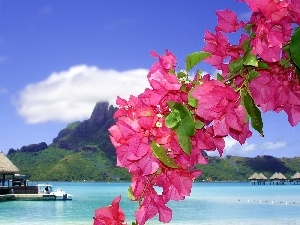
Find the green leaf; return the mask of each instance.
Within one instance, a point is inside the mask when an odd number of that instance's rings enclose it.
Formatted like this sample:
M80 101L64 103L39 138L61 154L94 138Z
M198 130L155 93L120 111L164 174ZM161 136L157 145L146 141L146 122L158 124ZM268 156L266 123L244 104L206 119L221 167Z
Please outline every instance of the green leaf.
M250 35L251 34L251 30L253 26L253 24L247 24L245 27L246 32Z
M173 106L174 108L175 102L172 101L168 101L167 103L170 109L171 108L172 110Z
M251 81L256 78L259 74L258 72L254 70L250 70L248 74L248 78L250 82Z
M199 69L198 69L196 74L197 76L196 82L199 82L202 78L201 73L203 72Z
M229 68L230 72L234 74L241 70L243 67L243 58L239 58L233 61L229 64Z
M181 91L184 92L188 91L187 90L186 85L184 83L181 87Z
M285 59L282 59L279 61L281 66L285 69L289 68L291 66L291 62L289 60Z
M224 81L224 80L223 76L219 73L217 73L217 80L220 81Z
M165 120L166 124L166 125L168 128L172 128L176 126L179 122L181 120L180 116L180 112L179 111L175 109L176 110L172 110L170 114L166 116Z
M250 49L250 40L246 40L242 45L242 47L245 53L246 52Z
M183 72L179 72L178 71L177 76L179 79L182 78L187 77L187 74Z
M196 108L198 104L198 100L193 97L189 94L188 97L188 104L193 107Z
M204 126L205 125L202 121L198 120L195 122L195 129L202 129Z
M246 108L244 102L244 94L245 90L243 89L241 90L240 91L241 101L241 105L244 106L245 110ZM248 113L246 109L246 117L245 122L248 122L250 118L249 114Z
M187 107L179 103L176 103L173 107L173 111L174 109L177 110L180 114L180 118L181 118L178 124L175 128L178 135L189 136L194 135L195 129L195 124L192 116L190 111L187 108Z
M296 29L295 33L292 36L290 44L290 48L291 58L295 64L296 64L299 69L300 67L300 29Z
M188 72L195 66L200 62L206 58L210 57L211 55L211 53L200 51L201 52L196 52L192 53L186 57L186 71Z
M296 68L296 73L298 78L299 84L300 82L300 69L298 68Z
M198 106L198 100L191 96L192 91L193 93L194 88L192 88L188 94L188 104L191 106L195 108Z
M244 106L245 106L246 110L249 115L251 119L251 126L260 133L261 136L265 136L263 134L263 124L260 110L259 110L255 104L253 99L249 94L247 91L243 90L242 94Z
M192 143L189 136L178 135L178 137L179 143L183 151L189 156L191 152L192 147Z
M129 199L133 201L137 200L136 199L134 195L133 194L132 188L133 187L129 186L127 194Z
M156 157L158 159L165 165L170 168L178 168L178 167L175 163L173 159L168 156L166 151L163 147L159 145L155 142L153 141L151 144L151 146L153 153Z
M258 68L263 69L269 69L269 67L266 63L259 61L258 64Z
M258 61L255 55L251 54L251 52L249 49L244 56L243 60L244 60L243 64L246 65L251 66L258 67Z
M287 44L283 46L282 49L284 51L288 51L286 52L290 51L290 44Z

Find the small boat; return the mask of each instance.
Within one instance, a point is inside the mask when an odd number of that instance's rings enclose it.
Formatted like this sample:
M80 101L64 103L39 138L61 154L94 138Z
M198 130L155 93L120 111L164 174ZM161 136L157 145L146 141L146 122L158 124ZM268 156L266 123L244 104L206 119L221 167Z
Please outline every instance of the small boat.
M38 190L38 194L43 194L45 197L49 195L50 196L55 196L55 200L72 200L73 195L67 193L61 189L56 189L58 190L53 191L53 186L49 184L37 184Z
M60 189L56 189L58 190L54 190L56 191L49 193L55 195L57 201L58 200L72 200L73 195L69 194L64 191Z

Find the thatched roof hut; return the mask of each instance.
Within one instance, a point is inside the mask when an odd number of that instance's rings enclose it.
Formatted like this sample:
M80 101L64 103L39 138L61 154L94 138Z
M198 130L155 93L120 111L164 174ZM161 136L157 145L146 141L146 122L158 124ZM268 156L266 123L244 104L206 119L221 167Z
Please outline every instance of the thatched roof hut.
M19 169L4 155L2 151L0 151L0 174L1 176L2 174L2 180L0 176L0 185L4 186L5 182L5 175L13 175L17 173L19 173Z
M4 155L2 151L0 151L0 174L4 175L8 175L12 174L11 175L19 172L19 169Z
M255 173L251 175L248 179L251 180L259 180L260 178L259 174L255 172Z
M278 180L282 179L278 172L275 172L270 178L270 180Z
M258 184L265 184L266 179L267 181L267 177L265 177L265 175L261 173L259 174L255 172L255 173L248 178L250 181L251 179L251 183L253 184L257 183Z
M270 177L271 183L276 184L284 184L284 182L288 179L282 174L277 172L275 173Z
M267 180L268 179L264 174L260 173L259 174L255 172L255 173L248 178L250 180Z
M297 172L290 178L293 180L300 180L300 173L298 172Z
M268 179L264 174L260 173L259 174L260 178L263 180L268 180Z
M286 176L282 175L284 174L278 173L281 180L286 180L287 179Z

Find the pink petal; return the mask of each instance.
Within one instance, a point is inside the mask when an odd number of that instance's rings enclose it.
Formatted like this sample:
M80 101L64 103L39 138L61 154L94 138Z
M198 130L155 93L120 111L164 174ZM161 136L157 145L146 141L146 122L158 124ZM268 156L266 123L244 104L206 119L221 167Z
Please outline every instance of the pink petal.
M237 20L237 16L236 13L227 9L225 10L216 11L216 12L218 19L218 23L217 30L219 30L228 33L237 31L240 27L240 25Z

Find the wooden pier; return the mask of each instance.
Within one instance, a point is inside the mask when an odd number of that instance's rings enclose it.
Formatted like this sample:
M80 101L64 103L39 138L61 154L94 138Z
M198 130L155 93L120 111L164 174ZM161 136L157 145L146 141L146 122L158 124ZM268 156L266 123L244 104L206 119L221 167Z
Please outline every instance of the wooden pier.
M56 200L56 199L55 195L45 194L6 194L4 198L5 201L13 201L17 200L24 201L49 201Z

